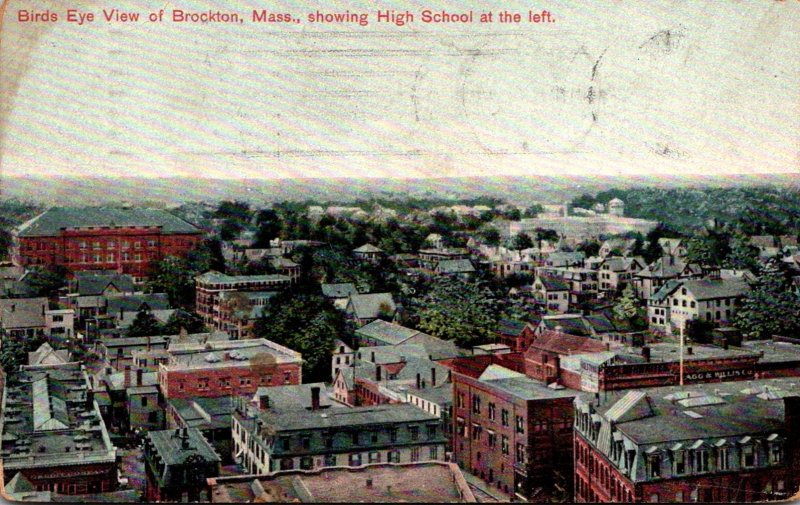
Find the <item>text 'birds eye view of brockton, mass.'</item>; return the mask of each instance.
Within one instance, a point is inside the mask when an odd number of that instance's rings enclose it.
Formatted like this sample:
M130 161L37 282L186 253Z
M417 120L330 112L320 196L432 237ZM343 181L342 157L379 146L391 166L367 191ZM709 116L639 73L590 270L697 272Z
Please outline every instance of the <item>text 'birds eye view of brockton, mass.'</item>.
M789 498L800 487L800 334L800 190L790 177L661 179L505 177L457 179L153 180L137 192L143 181L6 178L1 213L2 455L4 494L15 501L349 501L548 502L759 501ZM65 200L54 188L61 186L83 197Z

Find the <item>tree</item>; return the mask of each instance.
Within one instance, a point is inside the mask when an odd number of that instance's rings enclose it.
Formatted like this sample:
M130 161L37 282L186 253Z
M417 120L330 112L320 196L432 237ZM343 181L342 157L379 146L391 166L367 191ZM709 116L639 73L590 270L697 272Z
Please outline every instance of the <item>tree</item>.
M576 246L576 250L584 253L587 258L597 256L601 247L599 243L593 240L585 240Z
M152 313L146 310L140 310L137 314L134 320L128 328L127 336L132 337L152 336L164 334L164 329Z
M67 272L64 267L57 265L52 265L47 267L33 267L24 278L24 282L30 288L32 296L49 297L53 297L58 295L58 290L67 284L66 277Z
M28 353L37 349L45 340L45 336L39 335L31 339L25 338L12 338L6 335L4 330L0 327L0 341L2 341L2 347L0 347L0 365L5 373L9 373L17 371L20 366L28 363Z
M774 335L792 335L800 331L800 298L790 289L791 285L788 277L782 269L781 261L771 258L766 264L753 286L750 292L734 316L734 325L741 330L743 334L754 339L762 339L769 338Z
M687 246L687 262L696 263L702 265L720 265L723 259L727 257L730 252L729 240L727 234L710 231L707 236L696 236L689 239Z
M173 256L168 256L153 266L147 285L148 291L152 293L166 293L170 303L173 307L193 308L195 301L195 290L194 273L184 259Z
M636 319L640 311L633 288L631 284L627 284L623 291L621 296L613 308L613 313L616 319L630 323Z
M335 339L349 340L344 317L342 313L333 307L324 297L314 294L295 294L281 293L270 300L263 314L254 324L253 333L256 338L266 338L301 353L303 357L303 375L305 380L309 382L330 380L330 365Z
M759 265L758 261L759 253L759 249L750 243L749 239L743 235L737 234L731 239L730 248L730 252L724 262L724 266L731 269L756 271Z
M177 309L172 313L163 327L163 334L172 335L180 334L181 329L185 329L189 333L205 333L207 329L201 317L195 313L181 309Z
M430 290L423 298L414 300L413 309L419 319L418 329L443 339L455 341L458 346L468 347L491 342L494 337L499 311L499 303L491 291L471 283L466 283L454 278L436 277L431 284Z
M270 244L270 240L280 237L283 227L280 217L276 211L272 209L261 209L256 215L256 229L255 238L253 243L253 247L258 248L267 248Z
M479 229L478 234L481 239L486 245L493 246L497 246L500 242L500 232L493 226L486 225Z
M526 249L532 248L534 244L533 241L529 235L523 232L516 235L510 240L509 248L520 251Z

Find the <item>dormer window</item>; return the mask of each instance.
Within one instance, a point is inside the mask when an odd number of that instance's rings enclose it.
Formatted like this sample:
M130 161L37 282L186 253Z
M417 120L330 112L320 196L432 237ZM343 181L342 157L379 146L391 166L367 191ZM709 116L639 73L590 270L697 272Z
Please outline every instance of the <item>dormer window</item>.
M647 456L646 462L647 466L647 476L650 478L657 478L661 476L662 456L660 452L653 452Z
M686 459L686 455L685 450L683 450L681 444L676 444L672 449L672 473L676 475L681 475L685 474L687 470Z
M753 444L749 440L750 437L745 437L746 441L742 442L741 455L741 463L742 467L747 468L753 468L756 464L756 457L755 448Z
M775 465L780 465L783 461L783 442L778 438L777 434L773 434L768 437L769 449L769 460L770 464Z

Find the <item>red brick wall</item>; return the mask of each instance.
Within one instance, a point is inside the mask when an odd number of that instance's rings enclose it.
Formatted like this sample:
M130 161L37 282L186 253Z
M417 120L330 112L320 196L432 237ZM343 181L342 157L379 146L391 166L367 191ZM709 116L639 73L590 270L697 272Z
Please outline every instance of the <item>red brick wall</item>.
M165 398L215 397L234 395L253 395L259 386L296 385L302 383L301 365L292 363L267 366L260 366L257 372L247 366L213 367L188 370L171 370L159 369L159 379ZM202 381L207 380L208 388L200 387ZM223 379L228 379L229 387L222 383ZM285 379L288 372L288 381Z
M60 494L79 494L98 493L108 491L113 491L117 489L117 472L115 464L88 464L84 465L62 466L35 468L22 470L23 475L30 480L37 490L47 490L56 491ZM8 481L16 472L5 471L5 480Z
M34 265L62 265L71 271L90 270L114 270L144 278L148 273L152 263L170 255L185 257L202 239L201 234L162 234L161 229L135 228L124 228L112 230L82 230L64 231L59 236L43 237L19 237L18 242L19 246L12 252L15 263L23 266ZM101 254L101 263L94 263L94 254ZM122 260L123 253L128 253L130 258L126 261ZM130 242L128 248L122 248L122 241ZM92 248L95 241L100 243L100 249ZM112 252L114 256L114 261L108 261L108 256ZM135 254L141 254L141 261L135 261ZM86 248L80 249L80 242L86 242ZM150 240L156 243L152 246L148 245ZM84 254L88 262L81 261ZM140 248L135 247L136 242L140 242ZM108 246L113 241L113 247Z
M603 454L597 451L580 435L575 432L574 439L574 502L629 502L636 501L635 486L623 475L607 460Z

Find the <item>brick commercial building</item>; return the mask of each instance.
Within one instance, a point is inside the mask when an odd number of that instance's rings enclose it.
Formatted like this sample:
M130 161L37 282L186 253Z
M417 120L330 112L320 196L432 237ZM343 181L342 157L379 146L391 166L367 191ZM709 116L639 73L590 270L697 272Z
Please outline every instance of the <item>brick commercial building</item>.
M749 382L662 388L582 395L575 400L574 480L576 502L750 502L785 499L797 492L800 485L800 448L797 437L800 426L800 389L787 378Z
M20 266L55 265L66 267L69 271L92 270L114 270L121 273L129 274L139 281L146 278L153 263L169 255L182 257L195 248L202 238L201 230L181 219L165 211L157 209L111 207L87 207L83 208L53 207L23 224L14 231L14 241L11 254L15 264Z
M237 332L240 323L234 316L236 311L230 307L222 307L221 295L225 292L229 295L236 293L260 293L267 297L269 293L279 291L289 286L292 281L288 276L276 274L270 275L231 276L216 271L209 271L195 278L196 288L196 310L206 324L217 330ZM254 305L253 300L245 299L241 301L241 309L250 312Z
M32 484L35 491L47 491L69 495L114 491L117 487L117 455L102 418L85 370L82 365L72 363L64 365L29 367L24 371L11 374L7 377L7 386L3 392L2 411L2 458L3 477L6 483L19 474Z
M454 459L464 471L469 472L506 493L526 499L543 499L549 497L571 498L573 398L577 392L565 389L553 389L524 375L485 360L496 356L478 356L482 363L473 358L455 359L452 377L454 394L453 417L454 424L453 443Z
M254 395L259 386L266 386L298 384L302 383L302 356L296 352L265 339L254 339L239 341L210 341L203 344L193 343L183 344L175 343L170 345L168 362L159 364L158 373L162 394L167 398L215 397L239 395Z
M255 474L269 474L282 470L300 469L305 470L334 466L358 467L370 463L399 463L444 460L446 441L441 429L439 418L408 404L345 408L325 408L320 401L320 388L311 388L312 399L310 409L303 406L271 406L268 394L260 397L258 406L240 397L233 418L233 436L235 456L248 471Z

